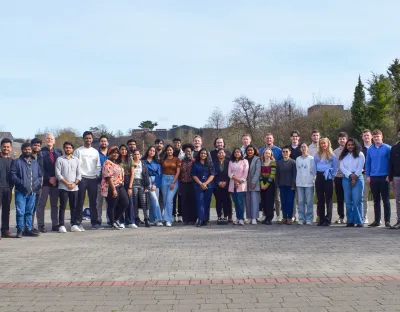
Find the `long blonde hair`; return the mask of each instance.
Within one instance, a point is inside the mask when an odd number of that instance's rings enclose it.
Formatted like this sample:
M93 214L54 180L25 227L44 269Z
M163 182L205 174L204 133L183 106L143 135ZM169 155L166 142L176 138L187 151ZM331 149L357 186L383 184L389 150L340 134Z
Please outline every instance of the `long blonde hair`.
M270 148L266 148L263 152L261 156L261 159L264 164L265 160L264 154L266 151L270 151L271 154L270 159L271 161L275 161L275 160L272 150Z
M323 152L321 147L320 146L321 141L326 141L327 143L326 159L329 161L332 159L333 151L332 149L330 140L326 137L322 137L324 138L320 138L319 143L318 141L317 154L319 159L321 160L322 158Z

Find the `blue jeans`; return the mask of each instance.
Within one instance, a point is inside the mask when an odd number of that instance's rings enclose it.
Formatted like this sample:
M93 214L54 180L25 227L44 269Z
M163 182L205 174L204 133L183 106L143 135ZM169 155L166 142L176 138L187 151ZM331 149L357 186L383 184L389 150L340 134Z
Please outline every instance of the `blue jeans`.
M35 192L25 196L22 192L15 191L16 218L17 228L19 230L32 230L32 216L35 205L36 196Z
M295 196L295 191L294 189L293 191L291 186L280 186L280 192L281 204L283 215L283 219L292 219L293 215L293 207Z
M313 221L313 210L314 192L314 188L313 186L311 187L298 187L296 188L298 196L298 208L299 222L308 222L312 223Z
M178 182L175 182L173 190L170 190L170 185L175 177L172 175L164 175L163 173L162 178L162 184L161 189L163 197L164 203L164 213L163 220L172 224L173 199L178 189Z
M351 179L347 178L348 177L343 177L342 186L343 184L344 195L346 206L347 222L355 224L363 224L363 203L362 201L363 197L364 181L363 176L359 176L353 188L351 185Z
M207 221L209 220L210 212L210 207L213 190L212 188L206 189L205 191L201 190L199 185L195 182L194 188L195 192L196 204L198 220L201 221Z
M233 193L231 193L232 199L234 203L235 207L236 217L237 220L244 220L244 201L246 192L237 192L235 188Z
M155 176L150 176L150 189L149 193L150 205L149 218L151 223L157 222L162 220L161 211L159 203L158 198L159 189L156 188L156 190L152 191L151 188L155 183Z

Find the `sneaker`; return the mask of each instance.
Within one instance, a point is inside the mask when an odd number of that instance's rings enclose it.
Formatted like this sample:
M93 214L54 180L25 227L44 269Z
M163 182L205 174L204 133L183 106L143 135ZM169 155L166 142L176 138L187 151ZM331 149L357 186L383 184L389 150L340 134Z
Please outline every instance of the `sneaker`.
M85 230L82 225L81 223L79 226L79 228L81 232L85 232Z
M166 222L166 226L169 227L173 226L172 225L170 222Z
M24 232L24 236L31 237L37 237L40 235L37 233L35 233L30 230L28 230Z
M279 222L281 222L282 218L280 215L277 215L276 217L276 221Z
M239 220L239 224L238 222L239 225L244 225L244 220Z
M178 217L176 215L174 218L174 222L178 222Z
M257 223L256 219L252 219L251 225L252 224L253 225L257 225Z
M44 226L40 226L42 227L39 227L39 232L43 233L47 233L47 231L45 227Z
M263 215L261 219L261 223L262 222L266 220L266 216Z
M82 221L90 221L90 218L88 217L82 217Z
M306 222L305 225L310 226L312 225L312 222Z
M132 228L136 229L139 227L135 224L128 224L124 227L128 228Z
M116 222L114 223L113 224L111 227L112 230L121 230L120 225L119 227L119 223L118 225Z
M32 230L33 233L40 234L39 230L33 227Z
M181 223L183 222L182 216L178 216L178 222Z
M244 224L251 224L251 220L250 219L246 219L245 221L244 219Z
M344 220L340 218L336 220L335 223L336 224L340 224L345 223L342 221Z
M92 225L92 230L103 230L104 229L101 225L97 224L93 224L95 225Z
M163 223L161 222L157 222L156 225L158 227L162 227L163 225Z
M59 229L59 233L67 233L67 231L65 227L66 226L60 226Z
M71 228L71 232L81 232L81 230L79 226L77 225L73 225Z
M118 228L124 229L125 228L125 224L123 223L122 223L118 225L120 227Z
M237 220L232 223L235 225L239 225L240 224L240 220Z
M16 236L14 237L18 238L22 238L23 234L23 232L20 228L19 230L18 228Z
M303 220L299 220L297 223L297 225L304 225L304 221Z
M367 224L369 223L368 217L365 217L364 220L365 221L362 223Z

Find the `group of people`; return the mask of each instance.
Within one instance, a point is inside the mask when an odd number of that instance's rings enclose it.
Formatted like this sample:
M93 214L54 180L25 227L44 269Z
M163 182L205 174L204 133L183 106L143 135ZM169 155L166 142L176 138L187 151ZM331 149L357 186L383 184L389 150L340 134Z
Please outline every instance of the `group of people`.
M0 174L0 203L2 207L1 228L1 238L29 236L35 237L47 232L45 225L45 207L50 197L51 230L66 234L65 211L69 203L71 232L83 232L83 207L88 192L91 228L95 230L103 229L104 221L113 229L159 226L171 227L174 221L190 225L205 226L210 220L210 205L214 194L218 224L232 223L238 225L263 223L269 226L274 221L283 224L311 225L314 220L314 189L317 197L317 226L331 226L333 190L336 194L338 218L335 223L345 223L345 206L347 227L363 227L368 221L368 193L372 191L375 218L369 227L381 226L381 200L384 206L384 223L386 227L400 229L400 142L391 147L383 142L383 133L379 130L371 131L367 129L363 131L362 144L342 131L338 136L339 147L333 151L330 139L321 136L318 130L312 131L310 145L300 142L300 133L295 130L290 133L291 143L280 148L274 145L273 133L267 133L264 140L265 146L258 150L253 144L249 134L242 135L242 146L234 148L231 152L225 149L225 142L221 136L214 140L215 149L209 151L202 147L202 138L197 134L191 143L182 145L180 138L174 138L172 145L164 146L164 141L159 139L142 154L138 151L134 138L119 146L110 146L106 136L100 136L98 150L93 147L93 134L86 130L83 135L83 146L75 149L71 142L64 142L62 151L54 147L55 141L54 134L46 134L44 145L38 137L21 146L22 155L17 159L11 160L12 141L5 139L1 141ZM394 185L398 222L391 227L390 220L390 183ZM15 202L17 231L16 235L11 234L9 227L10 209L13 187ZM103 204L105 198L107 216L103 222ZM233 220L232 200L237 218ZM139 216L139 206L143 211L143 221ZM33 225L36 214L37 228Z

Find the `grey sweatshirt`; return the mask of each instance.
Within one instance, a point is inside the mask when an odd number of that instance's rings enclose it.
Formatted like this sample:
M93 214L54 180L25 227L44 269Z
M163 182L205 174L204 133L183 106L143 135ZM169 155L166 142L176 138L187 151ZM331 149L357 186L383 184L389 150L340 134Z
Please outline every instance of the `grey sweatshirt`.
M296 166L296 161L292 159L289 158L286 162L283 158L277 162L277 170L275 179L279 186L288 186L295 187L296 185L296 175L297 171Z

